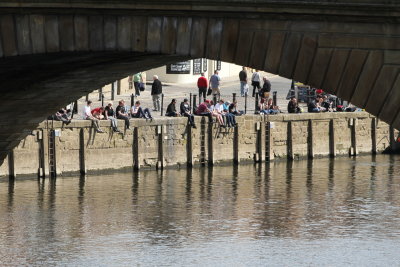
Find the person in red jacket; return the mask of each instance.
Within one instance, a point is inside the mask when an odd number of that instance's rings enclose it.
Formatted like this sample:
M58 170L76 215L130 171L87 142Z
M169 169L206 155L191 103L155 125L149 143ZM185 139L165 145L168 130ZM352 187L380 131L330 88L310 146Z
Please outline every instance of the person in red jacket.
M201 73L201 78L200 76L197 82L197 84L199 91L199 101L201 98L202 95L203 97L203 101L207 100L206 99L206 95L208 86L208 81L204 74L205 73Z

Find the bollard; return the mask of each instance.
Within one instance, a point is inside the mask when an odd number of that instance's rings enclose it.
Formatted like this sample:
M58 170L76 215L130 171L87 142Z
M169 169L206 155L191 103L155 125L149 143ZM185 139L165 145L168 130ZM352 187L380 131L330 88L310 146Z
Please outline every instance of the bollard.
M195 93L193 96L193 104L192 111L193 109L193 114L195 114L196 108L196 100L197 96ZM199 97L200 99L200 96Z
M273 94L273 105L276 106L277 106L277 91L274 91Z
M111 100L114 100L115 92L115 82L111 84Z
M216 104L217 98L217 94L213 94L213 100L214 106Z
M232 102L233 104L236 100L236 93L232 93Z
M163 116L163 112L164 98L164 94L161 94L161 116Z
M244 113L247 114L247 99L248 95L246 92L245 97L245 108Z
M78 101L77 100L74 102L72 114L77 114L78 112Z
M86 98L85 101L87 102L89 99L89 94L86 94Z
M255 96L255 112L253 113L258 114L259 112L259 108L258 104L259 100L259 96L258 92Z
M134 104L134 94L131 94L131 108Z
M192 93L190 93L189 104L191 107L192 105Z
M101 101L102 95L102 88L100 88L99 91L99 97L98 101Z
M102 94L101 97L101 106L104 107L104 94Z

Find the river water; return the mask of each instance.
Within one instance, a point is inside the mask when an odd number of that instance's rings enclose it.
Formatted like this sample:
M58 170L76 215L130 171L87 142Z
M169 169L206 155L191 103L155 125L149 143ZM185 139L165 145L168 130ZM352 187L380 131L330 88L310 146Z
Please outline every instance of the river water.
M400 266L400 157L379 155L353 158L321 159L310 161L280 162L263 165L220 166L212 168L197 168L190 170L143 171L139 174L123 173L77 177L58 178L55 182L32 179L17 180L13 183L3 179L0 183L0 266Z

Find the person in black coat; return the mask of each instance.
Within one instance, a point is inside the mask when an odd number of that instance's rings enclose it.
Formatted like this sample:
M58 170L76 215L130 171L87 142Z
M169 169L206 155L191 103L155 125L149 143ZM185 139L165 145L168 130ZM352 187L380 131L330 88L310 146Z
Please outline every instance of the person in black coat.
M299 106L298 105L297 99L295 97L291 97L291 98L288 104L288 113L301 113L301 110Z
M153 77L153 81L151 93L154 107L153 111L160 111L161 109L161 103L160 105L162 90L162 84L157 75L154 75Z
M194 120L194 117L192 113L191 112L191 107L190 107L188 99L185 98L183 102L181 102L180 107L180 114L188 118L189 125L193 127L193 128L197 128L196 127Z
M172 99L171 103L167 106L166 115L167 116L172 117L176 117L180 115L176 112L176 105L175 107L176 101L176 99Z

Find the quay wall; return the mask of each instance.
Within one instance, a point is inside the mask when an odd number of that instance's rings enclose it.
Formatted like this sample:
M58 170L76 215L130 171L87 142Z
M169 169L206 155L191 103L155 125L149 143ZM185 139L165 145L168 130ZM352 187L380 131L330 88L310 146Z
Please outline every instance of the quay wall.
M105 133L100 134L95 132L89 121L73 121L68 127L60 122L42 122L32 134L27 137L10 153L0 168L0 177L15 176L49 175L49 159L53 158L49 146L49 133L52 128L56 130L54 141L55 161L54 165L58 175L62 175L121 169L132 169L178 167L194 166L204 164L217 164L225 162L254 162L334 156L355 156L361 153L380 153L389 147L394 146L398 131L364 111L355 113L293 114L283 114L266 116L256 115L237 116L238 128L221 128L215 123L208 123L208 118L196 117L197 129L188 127L186 118L162 118L151 121L131 119L131 130L126 130L122 133L113 133L107 120L99 122ZM119 121L119 126L123 130L123 121Z

